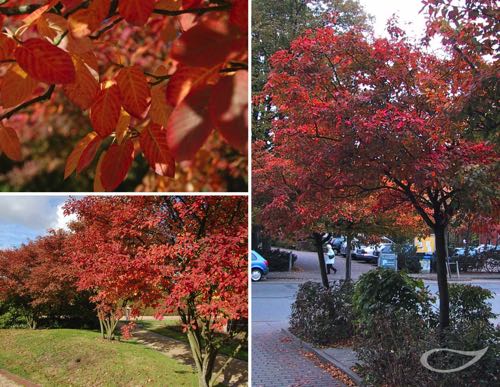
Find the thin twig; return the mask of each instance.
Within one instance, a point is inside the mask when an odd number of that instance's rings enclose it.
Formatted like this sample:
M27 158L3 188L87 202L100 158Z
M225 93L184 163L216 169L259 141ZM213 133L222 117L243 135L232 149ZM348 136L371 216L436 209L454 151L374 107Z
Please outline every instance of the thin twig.
M4 119L7 119L17 112L35 103L50 99L51 96L55 88L55 85L50 85L49 87L44 94L40 95L19 105L8 112L0 116L0 121Z
M124 19L121 17L115 20L110 24L99 31L94 35L92 35L91 34L90 39L94 40L99 38L103 33L111 29L116 25L122 21Z

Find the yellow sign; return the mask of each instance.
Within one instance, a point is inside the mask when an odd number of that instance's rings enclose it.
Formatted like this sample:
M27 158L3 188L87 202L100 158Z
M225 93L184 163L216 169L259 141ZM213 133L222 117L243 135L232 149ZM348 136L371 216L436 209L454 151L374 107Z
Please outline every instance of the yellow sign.
M422 253L431 254L435 252L435 238L434 234L424 238L415 238L414 240L414 244L417 249L416 252L418 253Z

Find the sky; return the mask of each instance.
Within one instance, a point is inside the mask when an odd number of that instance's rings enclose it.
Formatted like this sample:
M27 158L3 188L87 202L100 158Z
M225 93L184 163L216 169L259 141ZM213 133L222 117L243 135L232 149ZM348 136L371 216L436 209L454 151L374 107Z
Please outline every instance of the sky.
M47 230L52 228L56 229L65 228L70 218L64 216L62 206L69 196L0 196L0 249L15 247L29 240L45 234Z
M375 18L374 23L375 34L381 37L387 36L386 31L387 20L391 18L395 14L399 16L400 27L404 29L409 36L416 38L422 38L425 28L425 20L424 13L418 14L422 7L422 4L420 0L360 0L360 2L364 7L367 13L371 15Z

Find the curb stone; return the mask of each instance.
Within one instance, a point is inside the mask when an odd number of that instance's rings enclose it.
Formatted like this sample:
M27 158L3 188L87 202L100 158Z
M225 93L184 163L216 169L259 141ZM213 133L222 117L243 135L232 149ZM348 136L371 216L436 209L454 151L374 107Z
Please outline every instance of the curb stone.
M333 364L337 368L347 375L348 375L355 384L362 387L365 385L361 377L358 375L348 367L341 363L331 356L316 348L309 344L310 343L305 342L293 334L287 329L280 329L284 334L288 336L293 340L297 342L303 347L310 352L312 352L318 356L321 361L328 364Z

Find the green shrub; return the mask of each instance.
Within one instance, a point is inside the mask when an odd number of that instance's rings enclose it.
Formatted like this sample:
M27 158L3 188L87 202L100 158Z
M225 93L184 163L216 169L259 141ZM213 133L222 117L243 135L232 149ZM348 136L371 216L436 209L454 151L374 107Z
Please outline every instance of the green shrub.
M288 251L284 251L277 249L273 249L263 257L268 261L269 265L269 271L289 271L289 260L290 254ZM298 256L292 253L292 268Z
M500 385L500 330L494 328L490 321L494 315L487 301L492 295L490 291L475 286L450 284L450 314L451 326L443 332L438 331L435 314L430 312L429 297L425 291L421 282L411 279L407 275L378 269L363 276L355 287L354 304L359 323L355 343L355 349L362 364L360 369L368 384L378 386L470 386L485 386ZM476 351L487 347L487 352L477 363L457 373L439 373L428 370L420 364L420 356L429 349L446 348L465 351ZM438 369L447 370L459 367L471 359L461 355L445 351L434 353L429 359L429 364Z
M380 386L500 386L500 330L483 321L470 324L467 330L448 329L441 335L436 327L430 326L424 318L412 311L389 308L385 311L379 311L372 318L371 329L361 330L354 342L360 364L359 369L367 385ZM467 351L476 351L488 347L488 349L480 360L466 369L452 373L440 373L429 370L419 362L422 354L432 349L445 348ZM447 370L459 367L471 359L469 357L445 351L441 351L429 356L428 363L436 369Z
M292 312L290 320L290 330L296 335L305 340L314 344L323 345L333 344L342 340L352 337L354 328L353 325L352 300L353 286L351 282L339 281L334 281L329 289L324 288L320 283L312 282L307 282L301 285L297 293L296 299L292 306Z
M371 317L369 329L360 329L354 340L354 347L360 363L358 368L367 385L380 386L431 386L435 377L434 373L420 365L420 358L423 353L431 349L439 347L436 335L423 318L413 310L408 310L388 307L383 310L379 310Z
M421 269L419 258L416 254L416 246L409 246L406 244L396 244L394 247L395 252L397 255L398 266L398 270L402 270L411 273L420 273Z
M465 284L449 284L450 310L450 320L457 329L465 329L473 324L480 322L489 324L489 320L495 317L491 307L487 300L493 298L493 293L487 289L476 286Z
M353 301L354 311L361 328L370 328L373 316L380 312L384 312L388 309L409 311L428 319L435 318L432 309L432 303L433 299L425 287L423 281L409 277L405 272L397 272L390 269L377 268L362 275L355 286Z
M22 328L26 327L26 320L21 310L13 305L3 301L0 305L0 329L11 328Z

